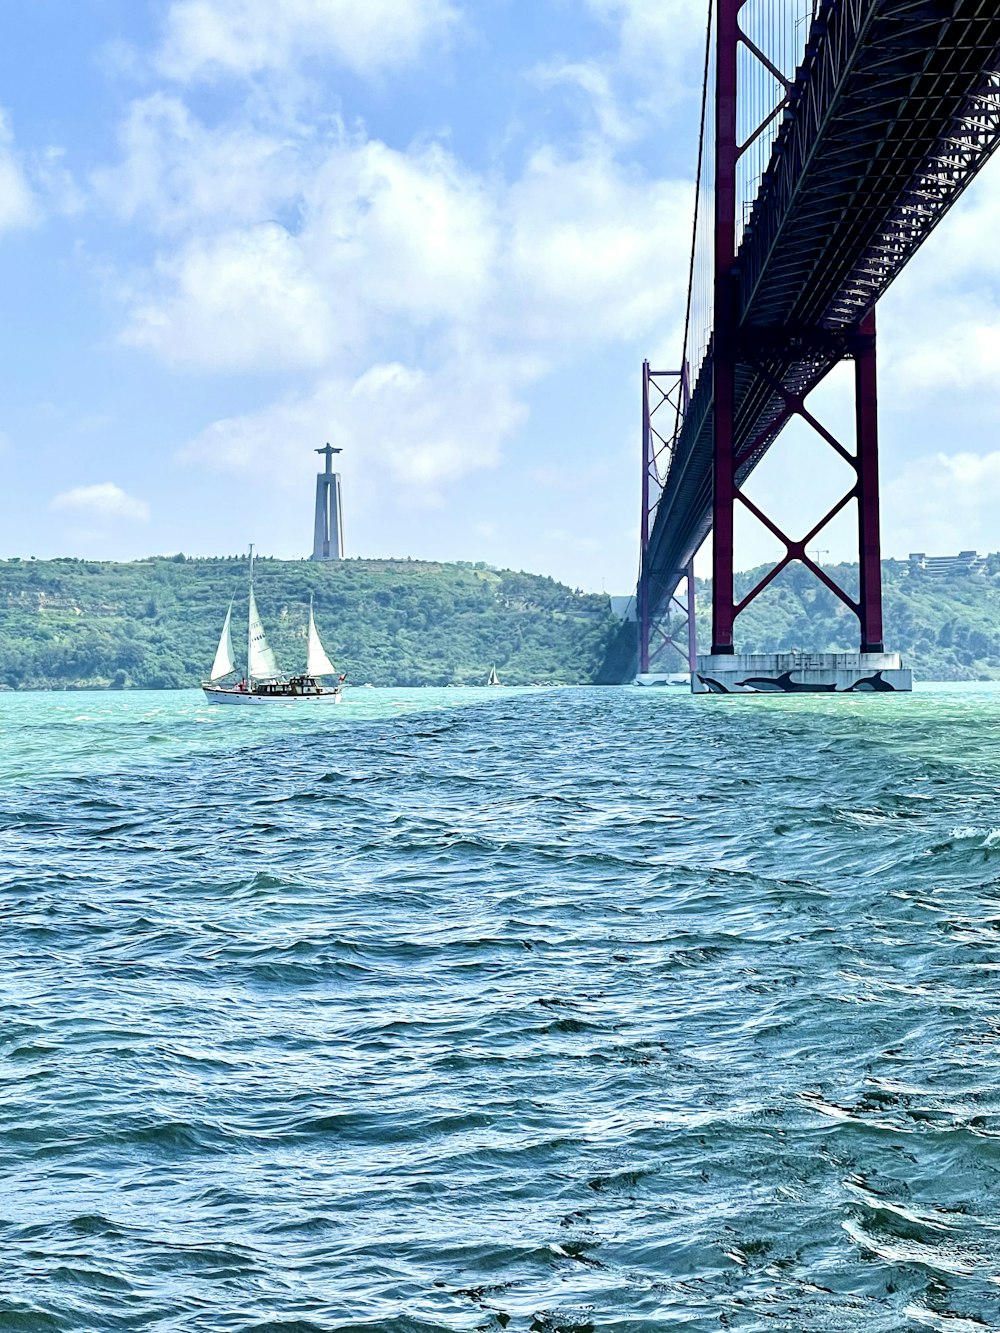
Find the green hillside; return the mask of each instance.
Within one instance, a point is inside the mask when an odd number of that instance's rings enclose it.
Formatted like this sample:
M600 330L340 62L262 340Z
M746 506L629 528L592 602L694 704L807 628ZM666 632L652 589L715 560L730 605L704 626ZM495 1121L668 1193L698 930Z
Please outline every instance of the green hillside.
M1000 678L1000 556L990 556L985 574L956 574L945 577L920 570L903 561L883 561L884 630L886 648L900 652L917 677L924 680L958 680ZM736 648L746 652L796 648L808 651L857 651L859 626L856 617L803 566L793 563L736 621ZM711 641L710 613L711 583L698 581L698 642L707 652ZM857 587L857 565L827 566L834 579L854 595ZM745 595L768 571L763 567L736 575L736 600Z
M577 593L549 578L464 564L352 560L328 564L257 559L255 587L259 610L279 661L290 671L304 666L308 600L313 592L318 627L333 660L352 682L382 685L480 684L495 661L503 683L590 681L597 676L615 627L606 597ZM119 687L166 688L196 685L211 665L226 608L235 594L234 640L239 658L247 600L247 558L187 558L180 556L127 563L92 562L74 559L0 561L0 688Z
M615 622L605 596L582 594L543 576L495 570L484 565L352 560L328 564L260 559L255 586L260 610L279 661L291 671L304 663L307 605L313 592L318 625L332 657L352 682L382 685L480 684L494 661L504 683L608 683L630 679L635 669L635 625ZM120 564L69 559L0 561L0 688L165 688L197 685L212 661L226 606L235 595L234 638L239 649L246 612L246 559L173 557ZM1000 679L1000 556L991 557L986 574L935 576L889 560L884 566L886 640L924 680ZM744 651L857 649L857 622L848 610L802 567L793 565L737 621L737 648ZM710 643L710 583L699 581L698 630L703 649ZM757 569L737 576L737 597L743 595L765 572ZM830 571L850 589L856 584L856 567L842 565Z

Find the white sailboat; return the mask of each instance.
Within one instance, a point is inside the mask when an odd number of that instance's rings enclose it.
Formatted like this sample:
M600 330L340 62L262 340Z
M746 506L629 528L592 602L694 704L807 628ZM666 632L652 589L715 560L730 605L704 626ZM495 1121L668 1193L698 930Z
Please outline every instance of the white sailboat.
M253 549L251 545L246 676L238 681L227 680L237 674L231 631L233 602L229 605L209 679L201 684L208 702L244 705L256 705L269 703L306 702L340 703L342 696L343 674L332 687L321 684L323 677L337 677L336 670L323 646L316 628L312 599L310 603L306 668L302 674L283 677L265 634L258 612L253 589Z
M491 668L486 682L487 686L499 686L501 683L498 677L495 665L495 663Z

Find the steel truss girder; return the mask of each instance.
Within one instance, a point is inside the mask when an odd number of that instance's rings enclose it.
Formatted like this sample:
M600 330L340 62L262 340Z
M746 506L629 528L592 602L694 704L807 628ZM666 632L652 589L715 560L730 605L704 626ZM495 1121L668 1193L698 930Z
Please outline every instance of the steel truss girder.
M739 250L741 323L779 324L789 317L837 328L849 326L882 294L920 243L1000 143L1000 9L989 0L957 0L945 7L933 0L912 3L907 0L822 0L779 133ZM822 238L800 230L824 203L827 219ZM874 288L856 281L866 267L877 276ZM924 206L914 212L906 204L916 199Z

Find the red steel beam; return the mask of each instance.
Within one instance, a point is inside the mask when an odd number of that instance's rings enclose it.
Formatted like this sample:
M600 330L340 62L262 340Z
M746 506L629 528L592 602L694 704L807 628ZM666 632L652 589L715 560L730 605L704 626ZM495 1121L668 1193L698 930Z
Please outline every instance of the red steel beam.
M734 613L733 594L735 479L734 474L734 438L737 342L736 217L736 171L739 154L737 131L738 48L740 39L738 19L744 0L718 0L715 108L714 383L713 574L712 654L732 654Z
M874 306L860 322L854 350L855 362L859 544L859 614L862 652L882 652L883 643L878 461L876 330Z
M651 451L651 434L648 397L649 363L647 359L643 362L642 383L642 470L641 491L640 564L638 594L639 671L646 674L649 669L649 646L650 628L649 605L649 577L647 567L650 505L649 486L652 462Z

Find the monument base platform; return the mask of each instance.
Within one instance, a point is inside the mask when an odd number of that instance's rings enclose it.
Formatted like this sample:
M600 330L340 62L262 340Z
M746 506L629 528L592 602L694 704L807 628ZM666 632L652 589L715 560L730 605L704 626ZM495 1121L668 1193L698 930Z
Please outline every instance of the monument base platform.
M782 693L869 693L908 692L912 690L912 671L903 667L899 653L819 653L785 652L698 656L696 670L691 677L691 692L719 694Z

